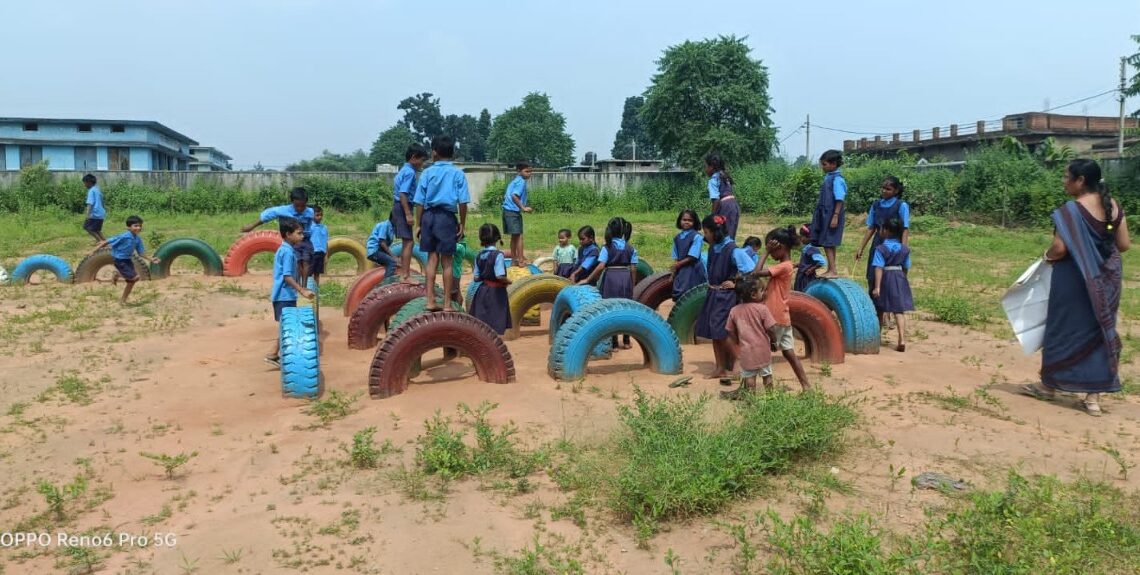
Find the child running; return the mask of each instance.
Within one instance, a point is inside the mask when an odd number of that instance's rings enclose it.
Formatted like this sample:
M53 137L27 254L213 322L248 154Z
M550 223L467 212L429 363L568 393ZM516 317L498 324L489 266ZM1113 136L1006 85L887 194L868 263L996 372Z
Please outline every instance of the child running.
M803 292L816 279L820 269L826 268L827 261L820 248L811 242L810 228L809 224L804 224L798 229L802 247L800 261L797 266L793 289L795 291Z
M613 217L608 222L604 236L605 242L598 255L598 263L590 275L577 283L593 285L601 275L601 284L599 290L603 298L622 298L631 299L638 256L637 251L628 241L632 233L632 225L622 217ZM612 337L615 349L631 349L630 335L624 334L619 347L617 335Z
M122 233L99 242L92 251L92 255L104 247L110 246L116 272L113 280L116 284L120 276L125 280L126 284L119 303L125 305L134 285L139 279L132 257L137 253L140 257L145 257L145 247L139 235L143 227L143 219L135 214L126 219L125 223L127 230ZM149 258L150 263L159 264L159 258Z
M522 213L530 213L534 210L528 205L527 182L532 174L532 167L527 162L519 162L516 166L517 175L508 186L502 206L502 214L503 232L510 236L510 246L512 257L512 264L516 267L526 267L523 231L523 222Z
M405 151L405 163L395 177L393 187L393 207L389 218L394 235L402 240L405 246L413 246L415 219L413 208L413 199L417 185L417 173L421 170L428 156L427 150L421 143L413 143ZM400 275L405 283L412 283L410 265L413 254L413 249L404 249L400 255Z
M845 200L847 185L839 170L843 162L841 153L837 150L828 150L821 155L819 164L825 174L811 225L811 236L816 244L824 248L829 270L821 277L830 279L839 278L836 265L836 249L841 244L845 221Z
M766 252L764 260L770 255L777 263L769 268L757 270L754 275L771 278L764 293L764 301L777 324L772 330L773 337L786 360L792 368L804 391L810 390L811 386L801 363L794 350L793 332L788 304L788 296L792 287L794 266L790 260L791 249L798 243L795 227L777 228L766 235Z
M103 195L96 183L97 179L93 174L87 174L81 179L87 191L86 199L85 218L82 228L94 239L96 244L106 240L102 233L102 229L106 215L103 199Z
M504 254L496 248L502 238L500 231L494 224L486 223L480 227L479 238L482 249L476 257L474 268L474 281L481 282L471 300L471 314L485 323L500 335L512 327L507 292L507 287L511 282L506 273Z
M426 286L427 311L434 312L444 309L436 302L435 277L438 266L443 265L443 293L445 298L452 296L456 280L453 267L453 261L458 240L462 237L467 215L467 205L470 200L465 174L451 162L455 149L454 139L446 134L433 137L432 146L433 165L424 171L417 186L413 202L416 206L416 219L420 227L420 246L429 256L425 272Z
M572 233L570 229L565 228L558 231L558 245L554 248L552 256L556 264L555 274L561 277L570 278L574 270L578 252L576 248L570 243Z
M674 263L671 268L673 279L672 298L675 302L683 294L690 289L706 282L705 268L701 264L701 257L703 245L703 237L696 229L700 222L700 218L694 210L686 209L680 212L677 219L676 227L679 231L673 239L672 256Z
M884 315L888 313L893 314L896 322L898 337L895 349L899 352L905 352L905 312L914 310L913 298L907 275L911 266L910 249L899 240L906 231L900 218L891 218L882 223L879 232L884 240L875 250L870 261L875 273L873 289L871 293L877 307Z
M366 242L367 259L386 269L383 277L388 278L393 277L397 269L397 263L389 248L394 240L394 228L390 219L377 222ZM405 246L412 245L409 241Z
M308 195L306 189L302 187L296 187L291 190L289 198L291 203L272 207L263 211L257 221L244 226L240 229L244 233L249 232L267 222L284 217L295 219L302 226L302 241L294 247L302 280L307 277L308 267L313 251L310 236L314 213L312 208L308 207Z
M738 303L730 311L726 327L730 341L734 348L741 367L741 385L735 390L721 392L720 396L724 399L740 399L745 393L755 390L757 377L762 377L764 388L769 389L773 388L769 331L776 327L776 322L768 308L761 302L762 290L759 280L751 276L745 276L736 282L735 290Z
M909 205L901 199L905 188L903 184L896 176L888 176L882 182L880 187L881 197L873 203L867 214L867 231L855 256L856 262L862 258L867 244L871 241L871 252L872 256L883 241L882 226L891 219L899 219L904 229L900 238L902 246L909 246ZM875 288L875 269L870 258L867 262L866 275L869 293ZM880 325L886 326L886 313L879 309Z
M735 356L728 340L727 324L729 315L737 300L734 281L739 275L751 273L756 265L743 249L736 246L732 237L727 234L725 217L721 215L709 215L701 222L704 241L710 245L707 268L708 294L695 325L695 336L712 340L715 366L707 379L718 379L728 377L735 364Z
M569 279L573 282L578 283L580 278L587 278L592 277L592 273L598 264L598 260L599 250L596 244L596 238L595 231L592 226L587 225L579 228L578 232L579 246L577 260L575 267ZM595 285L596 282L586 282L590 285Z
M733 181L726 170L724 158L719 153L710 153L705 158L705 174L710 177L708 184L708 192L711 203L711 210L713 215L723 215L726 221L725 229L728 236L735 239L740 215L740 210L733 191Z
M329 237L327 225L323 224L323 209L318 205L312 206L313 214L313 223L311 227L310 240L313 247L313 251L309 267L309 275L313 277L315 282L319 287L320 275L324 273L327 260L327 256Z
M298 294L310 299L314 298L315 294L302 286L296 247L304 240L302 223L292 218L282 217L277 220L283 241L274 258L273 273L274 277L270 296L275 321L280 322L283 308L296 307ZM280 370L280 329L278 333L272 352L265 357L265 361Z

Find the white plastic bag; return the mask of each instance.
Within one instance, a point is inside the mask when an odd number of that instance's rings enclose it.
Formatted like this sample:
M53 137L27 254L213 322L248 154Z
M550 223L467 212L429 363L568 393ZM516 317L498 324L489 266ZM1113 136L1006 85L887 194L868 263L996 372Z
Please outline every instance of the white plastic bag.
M1030 355L1042 348L1044 337L1051 281L1052 265L1038 258L1019 278L1002 298L1002 305L1013 330L1021 345L1025 354Z

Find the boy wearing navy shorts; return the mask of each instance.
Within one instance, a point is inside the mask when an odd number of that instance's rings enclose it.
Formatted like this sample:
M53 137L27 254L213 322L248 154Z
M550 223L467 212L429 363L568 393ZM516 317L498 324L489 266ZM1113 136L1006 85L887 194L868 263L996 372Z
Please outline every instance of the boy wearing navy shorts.
M85 218L83 229L92 236L96 243L102 242L106 239L101 232L106 215L102 192L96 184L96 177L91 174L87 174L81 179L87 191Z
M508 186L502 206L502 213L503 233L510 236L511 253L513 265L517 267L526 267L525 250L523 235L523 213L530 213L534 210L528 205L527 182L532 174L532 167L526 162L520 162L516 165L517 175Z
M329 237L327 226L323 224L323 209L317 205L312 206L313 214L313 223L310 229L310 240L313 252L311 258L308 269L309 273L319 285L319 276L325 273L325 265L327 260L328 244Z
M310 299L314 298L315 294L301 285L300 280L299 261L296 248L304 239L302 224L296 220L285 216L278 219L280 233L283 240L274 257L273 274L274 278L270 296L275 321L279 322L284 308L296 307L298 294ZM265 357L265 361L275 367L280 368L280 329L275 344L271 353Z
M104 247L110 245L116 271L114 282L117 283L120 276L125 280L126 284L119 303L125 305L134 285L139 279L132 257L137 253L140 257L145 257L145 248L139 235L142 231L143 223L142 218L136 215L131 215L125 222L127 230L122 233L99 242L92 251L92 255ZM149 258L150 263L159 263L159 258Z
M400 255L400 274L404 282L412 282L410 266L413 250L409 248L414 242L413 228L415 220L413 209L413 199L417 184L417 173L422 170L429 153L422 144L412 143L405 152L405 163L395 177L393 187L393 206L389 220L395 236L402 240L404 247Z
M243 233L249 232L261 225L270 221L281 218L290 218L298 221L302 228L303 239L295 248L297 259L300 269L301 278L308 278L308 266L312 258L313 248L310 237L314 214L313 209L308 206L308 195L306 189L302 187L296 187L290 191L290 204L271 207L261 213L258 221L241 227Z
M454 140L451 136L441 135L433 138L432 145L433 164L422 173L413 198L415 206L415 220L419 222L420 246L429 256L425 272L426 286L427 311L435 312L444 309L437 301L434 286L437 267L443 265L443 294L452 294L454 281L453 261L458 240L462 237L465 226L469 196L467 181L463 172L450 161L454 154Z

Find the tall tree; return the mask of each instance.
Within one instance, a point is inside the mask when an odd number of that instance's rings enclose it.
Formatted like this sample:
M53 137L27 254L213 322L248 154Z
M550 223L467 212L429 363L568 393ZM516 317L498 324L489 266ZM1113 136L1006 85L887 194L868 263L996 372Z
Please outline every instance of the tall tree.
M582 161L582 165L589 166L595 165L597 160L597 156L595 152L589 150L584 156Z
M456 140L456 159L473 160L473 152L480 144L481 138L477 129L477 120L469 114L458 115L452 114L444 118L442 133L450 135Z
M422 93L403 99L396 108L404 112L404 116L401 123L415 134L417 140L426 145L430 145L431 138L442 133L443 129L444 118L441 111L439 99L433 97L433 93Z
M634 96L626 98L624 105L621 126L616 135L611 153L611 157L615 159L633 159L633 144L636 143L637 159L654 159L658 158L658 152L653 142L649 137L643 120L639 113L644 106L645 100L643 96Z
M525 160L536 166L545 167L562 167L574 163L574 141L565 131L565 117L552 109L548 95L541 93L531 93L524 97L521 105L510 108L494 119L489 141L489 153L499 161L512 162Z
M1137 43L1137 52L1131 55L1126 58L1127 63L1132 67L1133 71L1124 91L1124 96L1136 96L1140 95L1140 35L1131 35L1131 39ZM1130 146L1125 152L1131 156L1140 156L1140 140ZM1140 108L1130 114L1134 117L1140 117ZM1128 130L1133 135L1140 133L1140 129L1135 129Z
M487 149L488 143L492 129L492 119L488 110L485 108L481 111L476 125L476 129L479 135L479 139L473 147L471 160L479 162L487 162Z
M389 164L400 166L404 161L404 155L408 146L417 140L417 136L406 126L402 123L397 123L380 134L372 145L369 157L372 165L383 164Z
M658 62L658 70L645 94L645 102L640 114L650 138L664 157L688 166L700 166L704 154L718 150L731 162L761 161L769 158L775 145L775 131L772 125L767 70L761 61L752 59L744 38L723 36L698 42L689 41L667 48Z

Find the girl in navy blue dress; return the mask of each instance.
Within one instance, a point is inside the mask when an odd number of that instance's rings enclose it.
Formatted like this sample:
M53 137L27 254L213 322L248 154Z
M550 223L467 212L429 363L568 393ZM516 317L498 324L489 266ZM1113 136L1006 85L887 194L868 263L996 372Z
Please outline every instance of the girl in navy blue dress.
M728 377L735 364L735 356L728 338L727 324L729 313L736 304L735 279L739 274L750 274L755 268L755 264L743 249L736 247L732 237L727 235L726 220L722 215L709 215L702 222L702 231L705 242L709 244L707 275L709 285L708 294L695 326L695 336L712 340L715 360L715 369L707 378L714 379Z
M880 188L881 198L873 203L867 214L867 231L856 254L856 261L861 259L869 241L871 244L871 255L883 242L881 231L883 225L888 221L896 218L900 220L903 229L902 234L899 238L903 246L909 247L909 230L910 214L909 206L902 198L904 191L904 185L897 177L889 176L882 181ZM875 287L875 268L868 258L866 272L869 293ZM886 326L885 313L879 309L880 325Z
M603 298L632 298L635 271L638 260L637 250L627 242L632 232L632 225L622 217L614 217L608 222L605 233L605 245L601 248L598 258L599 263L592 273L586 279L578 281L580 284L591 283L601 276L599 290ZM631 349L630 336L627 334L622 336L622 342L619 347L616 334L613 338L614 347L618 349Z
M590 278L598 263L599 250L595 241L595 232L592 226L587 225L579 228L577 233L579 242L579 246L576 265L569 278L573 282L577 283L582 279ZM590 282L586 282L590 285L595 285L596 281Z
M801 292L805 291L810 284L817 279L820 269L826 269L827 261L820 248L811 241L810 227L807 223L799 228L798 233L803 246L799 263L797 267L793 290Z
M705 174L710 177L708 184L708 193L711 204L712 215L722 215L725 219L725 230L728 237L735 238L740 216L740 209L733 191L733 181L727 171L723 157L717 153L710 153L705 158Z
M687 209L680 212L676 224L677 229L681 230L673 240L672 256L675 261L671 268L673 279L672 298L675 302L681 295L693 287L706 283L706 273L701 261L703 238L696 228L700 223L700 219L694 210Z
M900 219L892 218L882 224L880 231L883 241L875 250L871 260L875 276L875 283L871 294L880 312L893 314L897 325L898 335L896 351L905 352L905 312L914 310L913 299L906 272L911 268L910 249L899 241L904 229Z
M474 268L474 281L481 282L472 298L470 313L485 323L500 335L512 327L507 294L507 287L511 282L506 273L504 254L494 246L501 244L501 233L495 224L485 223L480 227L479 237L482 249L476 257Z
M843 162L842 153L837 150L828 150L821 155L819 165L825 173L811 226L811 236L817 245L824 248L828 265L828 271L821 277L831 279L839 278L836 266L836 249L841 244L845 223L845 198L847 191L847 185L839 170Z

